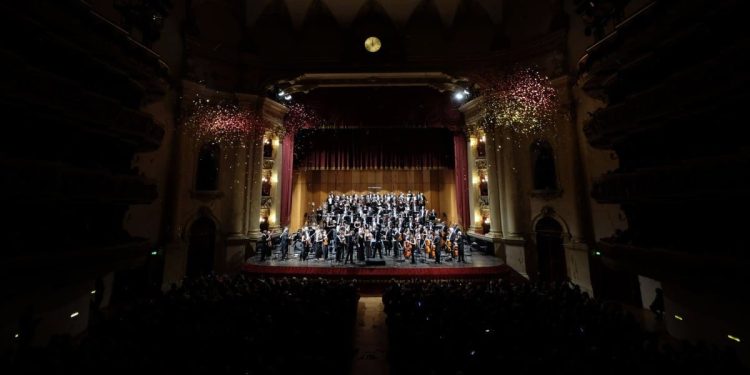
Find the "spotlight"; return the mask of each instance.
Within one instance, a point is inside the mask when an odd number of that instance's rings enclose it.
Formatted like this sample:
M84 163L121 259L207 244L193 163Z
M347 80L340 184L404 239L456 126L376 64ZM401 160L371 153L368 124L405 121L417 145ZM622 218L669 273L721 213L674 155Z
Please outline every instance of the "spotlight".
M70 317L70 318L74 318L78 316L79 314L79 312L75 312L71 314Z
M286 94L284 97L284 99L288 101L292 99L292 95L290 94Z
M463 90L464 95L468 97L469 95L470 97L470 92L466 89Z
M465 96L464 92L460 91L454 93L454 99L458 100L459 101L463 100L465 97Z
M280 91L279 91L277 95L280 97L282 97L286 95L286 93L282 90Z
M741 339L735 336L731 335L727 335L727 338L733 341L740 343L741 341Z
M96 294L96 290L92 290L91 289L90 294L94 295L92 294Z

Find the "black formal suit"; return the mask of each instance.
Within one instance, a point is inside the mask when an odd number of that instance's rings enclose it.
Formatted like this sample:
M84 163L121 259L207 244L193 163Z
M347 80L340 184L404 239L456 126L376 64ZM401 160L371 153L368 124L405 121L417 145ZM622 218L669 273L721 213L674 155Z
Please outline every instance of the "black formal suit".
M441 255L442 249L440 243L440 238L438 237L437 236L435 240L436 244L435 259L435 263L440 264L441 262Z
M465 262L464 254L464 242L463 237L464 236L460 235L455 237L458 242L458 262Z
M347 261L353 264L353 254L355 245L354 240L354 239L351 234L350 234L346 236L346 247L347 251L345 261L344 259L344 264L348 263L347 262Z
M288 231L285 231L281 234L280 239L280 243L281 259L283 260L287 259L288 253L288 244L289 236Z

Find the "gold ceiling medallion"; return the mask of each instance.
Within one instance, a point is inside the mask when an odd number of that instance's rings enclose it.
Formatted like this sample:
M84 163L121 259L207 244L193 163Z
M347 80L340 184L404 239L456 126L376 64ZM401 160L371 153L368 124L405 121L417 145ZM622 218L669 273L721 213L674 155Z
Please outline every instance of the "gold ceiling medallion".
M380 39L376 37L372 36L366 39L364 43L365 49L370 52L373 53L377 52L380 49L382 45Z

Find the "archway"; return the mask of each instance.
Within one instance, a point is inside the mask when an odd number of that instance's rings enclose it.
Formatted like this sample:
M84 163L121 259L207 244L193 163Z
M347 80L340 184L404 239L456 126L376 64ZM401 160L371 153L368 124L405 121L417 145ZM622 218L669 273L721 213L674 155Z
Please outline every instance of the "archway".
M213 271L215 252L216 226L214 222L207 216L201 216L190 225L189 236L188 254L186 275L191 278L205 274Z
M560 223L550 217L542 217L537 223L535 227L539 277L541 281L550 282L564 281L567 277L565 254L563 246L563 229Z

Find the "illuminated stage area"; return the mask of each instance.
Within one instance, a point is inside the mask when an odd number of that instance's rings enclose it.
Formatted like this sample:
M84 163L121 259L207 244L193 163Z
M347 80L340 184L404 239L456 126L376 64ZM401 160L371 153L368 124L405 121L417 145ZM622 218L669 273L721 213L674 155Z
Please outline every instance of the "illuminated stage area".
M415 278L430 279L457 278L473 280L496 278L510 279L516 281L525 281L522 276L503 263L500 258L476 252L467 251L466 262L458 263L447 258L438 264L432 259L419 259L413 264L408 260L395 260L391 257L384 256L385 265L368 265L364 262L357 262L350 264L337 263L334 256L327 260L313 260L301 261L299 252L295 253L289 260L280 260L280 255L277 250L271 259L261 262L257 256L250 259L243 268L244 273L257 276L347 278L373 282L386 281L393 279L408 279Z

